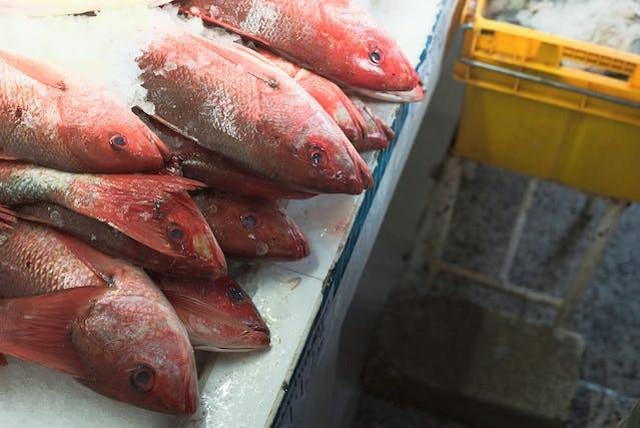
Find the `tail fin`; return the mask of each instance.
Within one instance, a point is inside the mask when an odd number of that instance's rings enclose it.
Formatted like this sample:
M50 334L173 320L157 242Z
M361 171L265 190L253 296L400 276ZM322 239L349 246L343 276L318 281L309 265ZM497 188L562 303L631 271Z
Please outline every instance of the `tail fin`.
M91 303L108 291L107 287L81 287L37 296L0 300L0 352L28 361L35 363L78 377L85 377L90 376L76 351L69 337L69 326Z
M172 218L180 218L181 223L176 226L186 230L194 227L187 222L200 223L204 222L195 205L184 202L189 198L184 192L204 187L200 182L184 178L166 175L97 175L84 179L77 179L73 186L71 198L66 197L64 205L81 214L95 218L110 225L135 240L161 253L176 257L184 256L180 246L170 240L169 234Z
M17 222L16 214L10 209L0 204L0 230L9 230L13 229L13 225Z

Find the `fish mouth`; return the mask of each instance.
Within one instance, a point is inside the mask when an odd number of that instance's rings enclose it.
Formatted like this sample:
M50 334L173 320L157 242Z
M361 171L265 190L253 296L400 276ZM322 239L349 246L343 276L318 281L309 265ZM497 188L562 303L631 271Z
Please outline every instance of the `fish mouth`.
M421 102L425 97L425 91L420 81L413 89L405 91L378 91L360 88L352 88L353 91L372 99L388 102L397 103L411 102L409 103Z
M244 329L237 340L225 344L219 343L222 341L218 340L216 345L211 342L192 346L194 350L213 352L234 353L254 351L270 347L271 343L271 336L269 328L263 323L256 322L247 324L248 329Z
M269 329L265 322L260 318L259 320L245 324L250 329L245 331L244 337L248 338L250 343L253 345L253 349L262 349L270 346L271 342L271 334Z
M352 180L349 181L348 186L348 192L351 194L359 194L373 185L373 178L367 164L353 146L350 146L348 150L349 155L353 163L355 171Z
M363 102L359 110L365 122L365 132L364 130L366 146L367 150L382 150L386 148L390 142L395 138L395 134L391 128L381 119L374 114Z
M250 346L242 347L228 347L216 346L200 345L198 346L194 346L195 351L196 350L209 352L224 353L243 353L260 350L265 348L269 346L269 345L257 347L248 347Z
M294 245L293 246L294 249L292 253L293 257L293 260L299 260L308 257L310 254L310 247L308 241L306 237L296 224L294 223L292 219L288 218L287 219L289 234L290 238Z

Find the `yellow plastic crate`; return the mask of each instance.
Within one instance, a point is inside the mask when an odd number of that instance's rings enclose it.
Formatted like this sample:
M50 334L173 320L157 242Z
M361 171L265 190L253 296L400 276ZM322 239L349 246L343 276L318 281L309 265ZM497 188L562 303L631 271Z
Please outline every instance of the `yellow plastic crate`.
M468 0L464 11L465 33L461 57L455 66L455 77L467 84L455 152L460 156L539 178L553 180L586 191L610 197L640 201L640 56L552 35L514 25L487 19L483 16L487 0ZM574 68L576 63L587 65L588 70ZM607 71L608 77L594 70Z

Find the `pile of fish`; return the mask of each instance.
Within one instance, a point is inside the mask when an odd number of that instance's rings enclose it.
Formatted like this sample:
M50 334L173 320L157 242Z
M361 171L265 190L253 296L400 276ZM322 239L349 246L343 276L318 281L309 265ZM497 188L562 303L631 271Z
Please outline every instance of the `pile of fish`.
M310 198L321 193L359 194L372 185L372 175L360 152L385 149L394 136L392 130L366 106L363 97L392 101L419 101L424 97L419 78L394 41L362 10L342 0L189 0L163 6L180 21L206 22L204 36L176 24L157 34L134 59L146 102L129 106L89 81L77 77L69 70L9 49L0 49L0 348L0 352L68 374L98 393L136 406L171 414L191 414L199 402L194 350L237 352L268 348L271 332L249 297L228 273L226 259L294 261L309 256L310 247L303 233L283 209L281 200ZM0 0L0 14L33 15L89 12L74 2L20 1ZM216 26L238 34L233 42L218 40ZM95 14L75 18L91 22Z

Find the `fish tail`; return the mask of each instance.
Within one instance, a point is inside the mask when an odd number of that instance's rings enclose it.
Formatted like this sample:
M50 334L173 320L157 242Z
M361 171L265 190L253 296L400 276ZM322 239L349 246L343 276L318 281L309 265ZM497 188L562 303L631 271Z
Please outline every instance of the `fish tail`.
M80 314L94 301L103 295L108 289L104 287L82 287L41 295L0 300L0 352L28 361L35 363L78 377L85 377L89 375L80 358L77 354L69 335L69 327Z
M17 221L16 215L14 211L0 204L0 230L12 230L14 225Z

